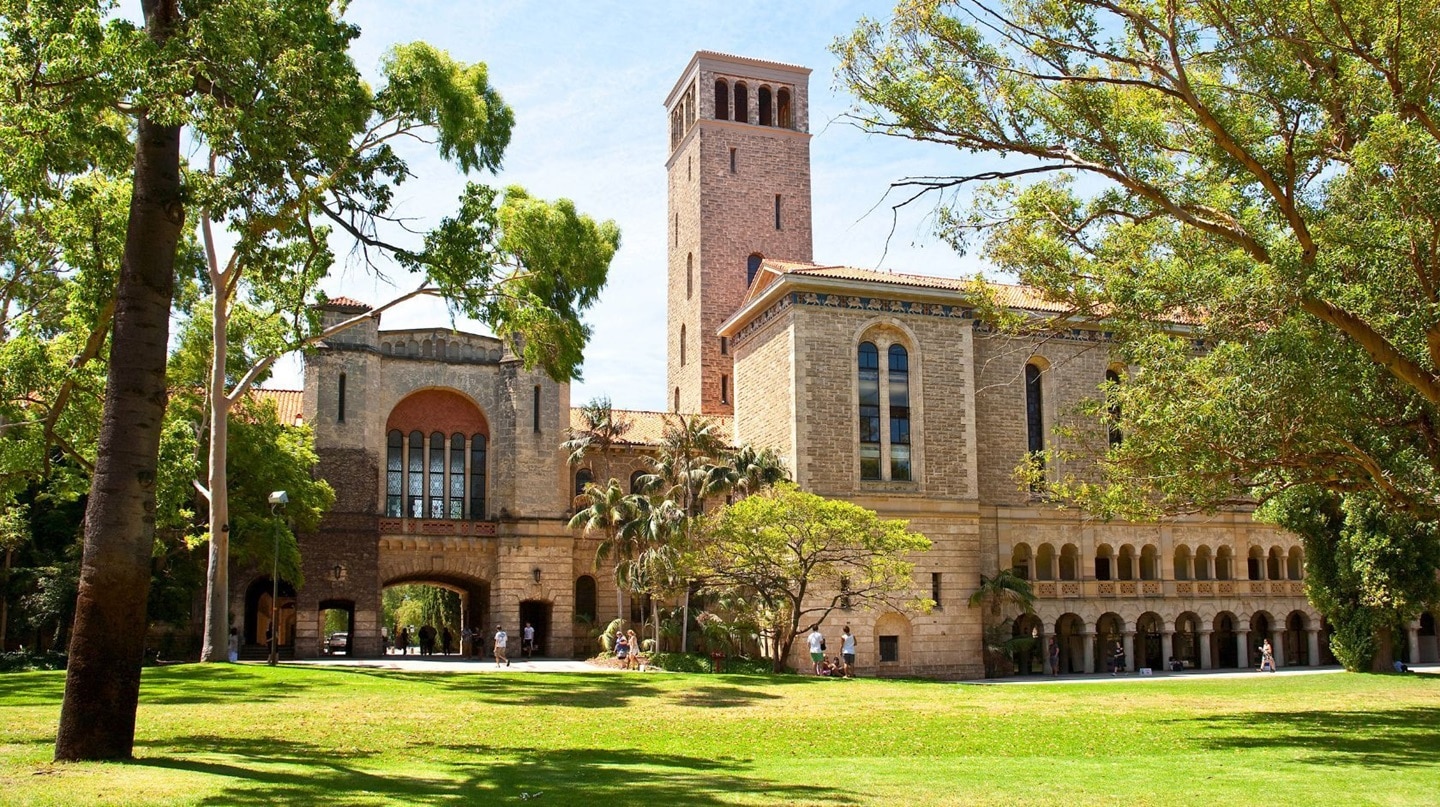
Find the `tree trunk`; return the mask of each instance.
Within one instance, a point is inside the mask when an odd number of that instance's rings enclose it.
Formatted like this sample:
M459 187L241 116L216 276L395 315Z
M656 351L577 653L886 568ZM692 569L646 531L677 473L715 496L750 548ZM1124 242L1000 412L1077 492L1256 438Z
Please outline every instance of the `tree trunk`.
M212 362L208 394L210 402L210 441L208 455L208 473L210 542L207 575L207 590L204 637L201 655L201 662L228 662L229 600L228 568L230 529L228 518L228 486L227 461L229 400L225 373L228 342L228 320L229 296L224 288L226 279L212 267L211 275L213 283L212 346Z
M8 615L8 585L13 556L13 549L7 549L5 554L4 567L4 575L0 579L6 586L0 590L0 653L5 652L7 637Z
M1394 663L1396 656L1394 642L1394 631L1388 627L1375 632L1375 653L1372 659L1371 672L1383 673L1392 672L1394 668Z
M154 529L158 452L167 395L165 374L176 250L184 222L179 163L180 125L159 125L143 115L138 119L132 200L118 288L109 367L95 469L86 510L81 571L55 755L57 761L120 759L131 758L147 621L146 612ZM164 0L143 0L147 29L155 42L164 44L178 20L178 4Z

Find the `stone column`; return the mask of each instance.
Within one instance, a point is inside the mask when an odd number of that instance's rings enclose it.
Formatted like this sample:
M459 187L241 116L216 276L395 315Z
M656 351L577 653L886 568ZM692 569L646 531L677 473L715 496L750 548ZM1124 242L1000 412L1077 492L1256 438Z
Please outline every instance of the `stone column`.
M1050 663L1049 645L1048 638L1043 631L1043 622L1042 627L1036 638L1042 659L1042 673L1049 676L1053 673Z
M1078 634L1082 642L1083 650L1083 666L1081 672L1086 673L1095 673L1094 642L1095 634L1088 632L1082 632Z
M1127 630L1122 632L1123 640L1123 647L1126 660L1126 671L1132 672L1138 670L1138 666L1134 651L1134 640L1135 632Z
M1272 647L1275 666L1277 670L1285 665L1284 660L1285 655L1284 646L1284 639L1285 633L1283 629L1279 628L1272 629L1271 640Z
M1235 637L1237 652L1237 663L1239 668L1243 669L1249 666L1248 639L1249 631L1237 631Z
M1211 642L1213 631L1207 630L1202 630L1199 632L1200 640L1200 654L1199 663L1200 669L1213 669L1211 654Z
M1163 630L1162 637L1162 663L1166 665L1165 669L1169 671L1169 666L1170 659L1174 656L1173 645L1174 630Z
M1406 629L1408 648L1408 663L1413 664L1418 663L1420 656L1418 636L1419 625L1417 621L1407 624Z
M1319 666L1320 662L1320 645L1319 641L1320 633L1319 629L1307 629L1309 661L1309 666Z

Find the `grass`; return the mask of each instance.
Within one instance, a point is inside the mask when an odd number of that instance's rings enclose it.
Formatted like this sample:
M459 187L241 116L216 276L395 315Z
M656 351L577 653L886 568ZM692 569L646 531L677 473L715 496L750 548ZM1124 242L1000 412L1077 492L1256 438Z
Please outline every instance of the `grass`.
M1434 804L1440 791L1440 676L1325 675L991 687L926 682L655 674L435 674L335 668L192 665L145 670L134 763L51 764L64 673L40 672L0 675L0 802L9 805L236 805L516 804L539 792L539 805L908 804L1359 804Z

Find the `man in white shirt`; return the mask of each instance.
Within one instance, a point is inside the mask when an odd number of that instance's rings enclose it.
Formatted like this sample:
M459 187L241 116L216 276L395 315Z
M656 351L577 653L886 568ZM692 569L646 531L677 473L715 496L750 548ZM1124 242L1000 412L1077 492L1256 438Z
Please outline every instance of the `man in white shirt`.
M497 668L503 660L507 667L510 665L507 653L508 635L501 626L497 625L496 632L494 638L494 657Z
M824 660L825 644L825 640L823 635L819 630L818 624L812 626L811 633L808 635L807 640L810 656L813 662L815 675L821 675L821 666Z
M522 633L522 651L527 659L532 658L535 648L535 629L531 623L525 623Z

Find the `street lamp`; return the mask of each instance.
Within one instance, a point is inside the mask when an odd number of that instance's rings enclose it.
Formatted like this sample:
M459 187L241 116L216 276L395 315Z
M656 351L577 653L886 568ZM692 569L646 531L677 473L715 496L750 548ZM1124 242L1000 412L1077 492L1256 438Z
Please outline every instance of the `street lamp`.
M270 611L269 644L269 654L268 663L271 667L278 663L278 631L276 622L278 594L278 562L280 543L280 532L276 531L274 558L272 569L272 598ZM278 515L277 510L288 503L288 494L284 489L270 493L267 501L271 506L273 516Z

